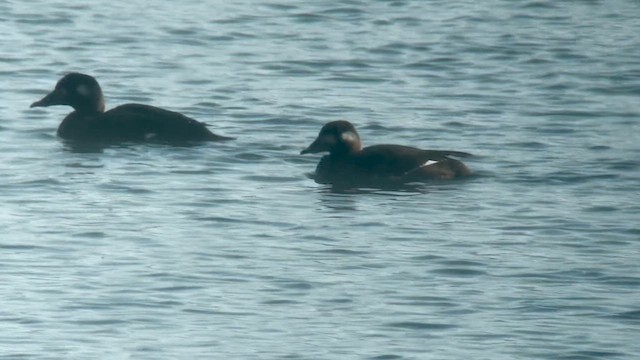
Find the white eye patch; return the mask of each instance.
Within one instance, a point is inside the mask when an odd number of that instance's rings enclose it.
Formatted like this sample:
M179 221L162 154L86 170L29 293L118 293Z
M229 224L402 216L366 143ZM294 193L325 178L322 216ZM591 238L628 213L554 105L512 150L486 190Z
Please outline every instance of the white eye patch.
M357 142L358 140L358 135L355 133L351 131L348 131L341 134L341 139L345 142L350 143Z
M90 89L87 85L81 84L76 87L76 89L77 93L85 97L87 97L91 94L91 90Z

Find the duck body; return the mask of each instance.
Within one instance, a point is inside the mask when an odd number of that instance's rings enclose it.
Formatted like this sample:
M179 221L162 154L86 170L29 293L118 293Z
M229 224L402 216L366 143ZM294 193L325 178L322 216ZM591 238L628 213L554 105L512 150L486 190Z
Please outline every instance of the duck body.
M451 155L465 157L470 155L465 153L450 151L424 150L416 148L398 145L374 145L348 155L325 155L320 161L315 171L316 180L323 183L390 183L405 183L424 180L447 180L470 175L470 171L461 161L447 157Z
M140 104L127 104L116 107L108 111L104 112L104 100L101 89L96 80L87 74L71 73L61 79L57 84L54 90L42 99L32 104L31 107L43 107L57 105L69 105L75 110L66 116L58 128L57 133L62 139L100 142L129 141L187 142L192 141L216 141L233 139L212 133L205 124L179 113L152 106Z
M140 104L124 104L103 113L86 113L75 111L66 116L58 128L57 133L61 138L72 140L118 141L177 141L215 141L232 139L212 133L203 123L179 113L152 106Z
M424 150L413 147L398 145L375 145L363 148L358 134L352 124L346 121L334 121L325 125L316 139L302 154L328 151L330 155L325 155L317 165L314 175L315 182L349 186L382 186L397 185L434 180L449 180L468 176L472 173L464 163L449 156L464 157L471 156L467 153L456 151Z

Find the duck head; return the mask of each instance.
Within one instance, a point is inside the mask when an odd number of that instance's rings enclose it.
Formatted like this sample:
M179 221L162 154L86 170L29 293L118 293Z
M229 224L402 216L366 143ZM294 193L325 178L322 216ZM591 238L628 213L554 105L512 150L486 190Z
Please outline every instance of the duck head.
M40 100L33 103L30 107L44 107L56 105L67 105L73 107L75 111L89 113L100 112L104 112L104 99L101 88L96 80L91 76L79 73L69 73L59 80L53 91Z
M350 122L343 120L329 122L323 126L317 138L305 149L301 151L301 154L313 153L317 153L326 151L333 155L342 154L346 154L362 150L362 146L360 138L355 128Z

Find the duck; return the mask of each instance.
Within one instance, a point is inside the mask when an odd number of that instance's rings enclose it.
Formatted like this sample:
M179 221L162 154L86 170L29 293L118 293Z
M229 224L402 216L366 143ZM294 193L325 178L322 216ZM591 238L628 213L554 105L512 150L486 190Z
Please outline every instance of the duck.
M338 186L379 186L398 185L435 180L449 180L467 177L471 175L471 170L461 161L450 157L470 157L470 153L458 151L424 150L418 148L400 145L376 145L363 147L360 137L353 124L345 120L327 122L321 129L317 137L308 147L301 151L301 155L325 152L330 153L321 158L312 177L317 182L323 184L332 184Z
M234 139L232 138L215 134L208 129L206 124L191 118L180 113L148 105L131 103L118 106L105 112L105 103L102 89L95 78L86 74L73 72L65 75L57 83L54 90L39 100L31 104L31 108L59 105L67 105L72 107L73 111L64 118L57 130L57 135L66 140L74 140L94 142L105 142L122 141L145 142L152 141L161 142L221 141Z

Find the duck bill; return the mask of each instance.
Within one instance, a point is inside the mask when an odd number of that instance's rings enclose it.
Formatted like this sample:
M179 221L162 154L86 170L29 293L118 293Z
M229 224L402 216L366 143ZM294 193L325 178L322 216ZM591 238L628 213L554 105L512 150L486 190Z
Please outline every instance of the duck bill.
M325 151L329 151L329 144L323 138L319 137L309 145L306 149L302 150L300 154L317 153Z
M45 107L55 105L65 105L65 102L59 91L54 90L40 100L35 102L30 105L30 108L39 107Z

